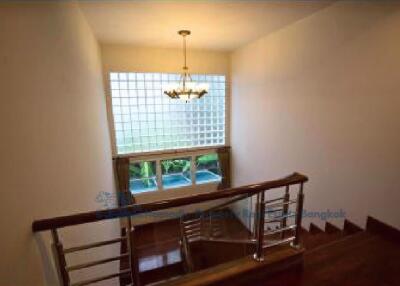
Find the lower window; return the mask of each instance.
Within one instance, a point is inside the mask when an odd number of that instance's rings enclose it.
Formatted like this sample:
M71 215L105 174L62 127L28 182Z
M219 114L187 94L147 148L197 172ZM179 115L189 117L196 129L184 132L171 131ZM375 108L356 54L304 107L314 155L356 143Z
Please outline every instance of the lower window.
M181 187L188 186L192 184L191 177L191 158L180 158L178 159L170 159L161 161L162 183L164 189L176 188Z
M129 179L130 187L130 191L134 193L140 193L145 192L154 191L158 189L157 183L156 168L156 161L144 161L142 162L135 162L130 164L129 169L130 181Z
M216 154L206 154L208 155L203 155L196 157L196 184L200 184L212 182L220 182L221 180L221 173L219 164L218 155Z
M220 183L222 179L221 170L218 155L215 153L196 156L183 157L161 160L152 160L136 162L131 162L129 166L130 185L129 187L131 192L136 194L160 190L165 190L190 186L193 184Z

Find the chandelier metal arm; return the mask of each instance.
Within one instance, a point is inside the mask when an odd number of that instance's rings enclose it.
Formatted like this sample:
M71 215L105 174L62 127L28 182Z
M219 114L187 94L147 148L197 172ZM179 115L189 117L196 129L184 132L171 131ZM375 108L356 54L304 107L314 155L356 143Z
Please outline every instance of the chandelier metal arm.
M184 62L183 71L180 78L180 85L182 86L163 91L163 92L171 98L185 99L187 103L187 101L193 98L199 98L208 93L208 88L199 87L195 85L192 81L191 75L188 71L187 62L187 56L186 37L192 33L188 30L182 30L177 33L183 37L183 58Z

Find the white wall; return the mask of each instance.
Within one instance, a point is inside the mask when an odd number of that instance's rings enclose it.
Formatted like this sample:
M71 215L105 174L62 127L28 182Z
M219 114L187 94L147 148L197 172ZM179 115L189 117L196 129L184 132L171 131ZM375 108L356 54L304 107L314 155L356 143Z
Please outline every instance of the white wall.
M368 214L400 228L400 188L398 182L400 175L400 29L400 4L393 2L374 1L366 2L339 1L274 33L247 45L232 54L232 133L231 142L233 155L234 185L241 185L288 175L296 170L309 176L310 180L305 189L307 210L344 209L349 218L363 226ZM339 226L342 220L333 220ZM321 226L323 221L315 220Z
M47 260L49 254L42 244L47 242L47 235L33 236L30 224L36 219L70 214L99 208L96 198L99 191L114 192L112 169L112 158L106 116L105 100L102 82L101 67L98 45L76 4L68 1L48 2L40 3L0 3L0 71L1 101L0 107L1 155L0 169L2 188L0 215L1 237L0 284L20 286L31 285L56 285L54 274ZM119 232L113 225L102 224L95 226L99 231L89 231L84 227L78 232L63 232L70 244L82 239L99 240L103 236L115 237ZM84 258L88 260L92 257L88 255Z

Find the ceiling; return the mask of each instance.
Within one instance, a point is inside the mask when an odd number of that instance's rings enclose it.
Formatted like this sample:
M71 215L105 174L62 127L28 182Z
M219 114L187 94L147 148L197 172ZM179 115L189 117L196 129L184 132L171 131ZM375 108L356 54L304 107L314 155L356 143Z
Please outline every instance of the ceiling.
M226 1L220 0L198 1L149 1L141 0L126 1L82 0L80 6L96 36L101 43L116 44L127 44L140 46L163 47L173 48L181 46L181 41L176 32L181 29L188 29L192 31L188 44L189 48L226 51L232 51L260 37L268 34L318 11L329 5L332 1Z

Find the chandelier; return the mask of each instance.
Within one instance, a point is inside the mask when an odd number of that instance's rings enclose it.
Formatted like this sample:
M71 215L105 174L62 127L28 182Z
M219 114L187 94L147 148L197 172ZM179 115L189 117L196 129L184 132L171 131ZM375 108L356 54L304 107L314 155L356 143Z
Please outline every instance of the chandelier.
M186 52L186 37L192 33L188 30L182 30L177 33L183 37L183 49L184 63L183 70L181 74L179 82L169 84L164 90L164 94L168 95L171 99L181 99L187 101L194 99L200 98L204 95L208 93L208 85L203 83L204 84L199 84L193 81L189 72L188 72Z

